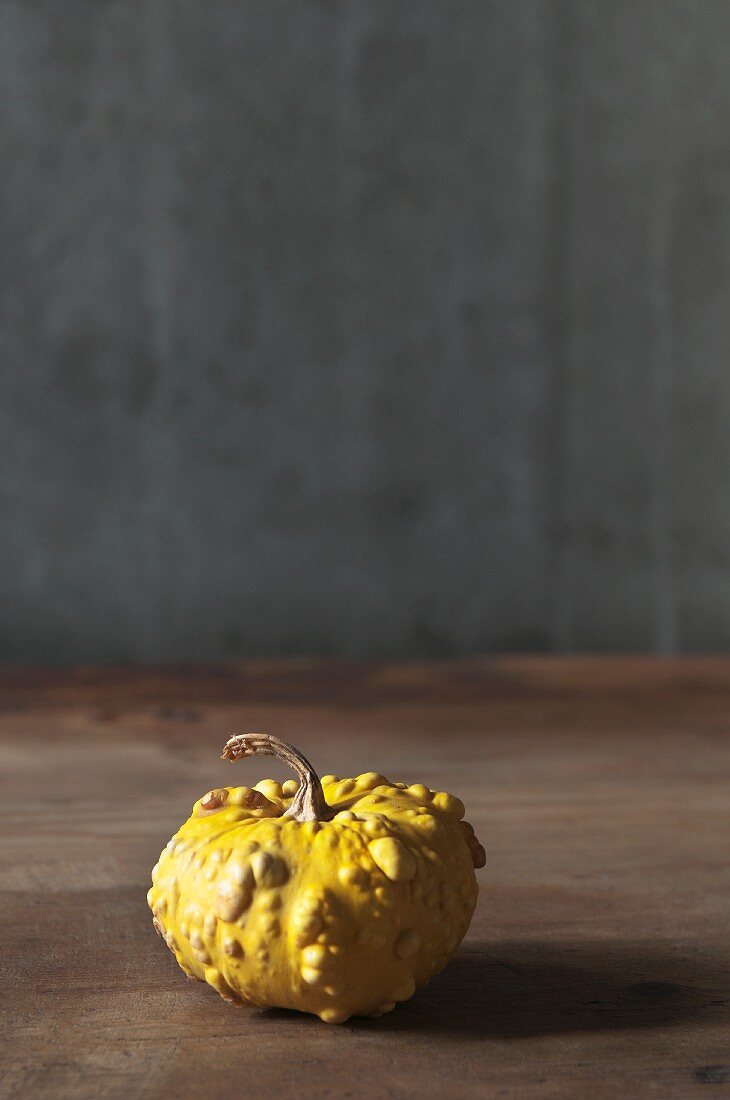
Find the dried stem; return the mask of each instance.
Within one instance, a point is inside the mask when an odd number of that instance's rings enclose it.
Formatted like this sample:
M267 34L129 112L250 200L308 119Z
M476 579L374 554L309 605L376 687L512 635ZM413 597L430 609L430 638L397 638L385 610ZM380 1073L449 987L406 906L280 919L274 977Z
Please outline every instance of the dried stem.
M289 766L298 776L300 784L291 805L284 815L301 822L308 821L329 821L335 815L325 799L321 783L314 769L307 759L294 747L269 734L252 733L232 736L225 745L222 758L232 761L255 755L265 755L277 757Z

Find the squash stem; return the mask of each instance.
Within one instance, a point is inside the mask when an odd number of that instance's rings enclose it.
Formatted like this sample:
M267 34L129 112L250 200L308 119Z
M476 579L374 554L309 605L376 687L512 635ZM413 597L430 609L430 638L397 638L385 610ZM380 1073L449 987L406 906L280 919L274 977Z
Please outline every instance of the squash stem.
M299 780L299 787L290 806L283 816L289 817L300 822L311 821L327 821L333 819L334 813L326 801L319 777L310 763L297 749L276 737L268 734L252 733L232 736L227 742L222 753L222 759L227 759L232 762L249 756L264 755L276 757L292 768Z

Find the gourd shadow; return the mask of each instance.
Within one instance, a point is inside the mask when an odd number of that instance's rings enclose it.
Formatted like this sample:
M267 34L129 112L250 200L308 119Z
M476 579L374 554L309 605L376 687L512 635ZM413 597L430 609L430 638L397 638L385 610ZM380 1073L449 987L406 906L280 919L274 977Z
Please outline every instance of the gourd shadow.
M519 942L470 945L457 954L447 967L411 1000L379 1020L350 1020L356 1028L451 1034L474 1038L514 1038L575 1031L631 1029L666 1027L688 1020L705 1020L729 1015L730 991L727 958L692 958L689 952L645 942L600 942L592 943Z

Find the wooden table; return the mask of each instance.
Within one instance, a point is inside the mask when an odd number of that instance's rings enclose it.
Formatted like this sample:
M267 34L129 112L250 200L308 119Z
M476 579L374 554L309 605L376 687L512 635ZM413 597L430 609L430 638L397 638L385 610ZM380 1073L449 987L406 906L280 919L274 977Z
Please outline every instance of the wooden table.
M2 898L2 1096L30 1098L325 1098L510 1097L681 1097L730 1095L730 872L730 660L502 658L399 666L269 662L198 668L0 672L0 772L3 784ZM204 790L233 779L218 753L229 732L266 729L298 744L321 771L347 776L371 769L459 793L489 854L472 929L455 959L426 989L386 1018L331 1027L295 1013L236 1011L203 986L188 983L152 929L145 899L150 869L165 842ZM287 774L270 760L237 764L241 782Z

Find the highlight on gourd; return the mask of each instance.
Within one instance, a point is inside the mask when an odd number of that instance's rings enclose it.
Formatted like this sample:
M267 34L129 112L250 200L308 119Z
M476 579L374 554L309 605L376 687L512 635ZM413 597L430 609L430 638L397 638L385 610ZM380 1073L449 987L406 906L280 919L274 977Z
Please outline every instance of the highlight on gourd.
M485 854L465 816L460 799L417 783L392 782L376 771L345 779L329 774L320 779L301 752L271 735L254 733L230 737L222 756L232 762L253 755L274 755L289 765L298 777L281 784L265 779L254 786L215 788L194 804L192 814L168 843L152 871L152 887L147 895L155 927L190 980L205 981L231 1004L294 1009L314 1014L327 1023L341 1023L353 1015L380 1016L409 998L449 961L469 927L478 893L475 869L484 866Z

